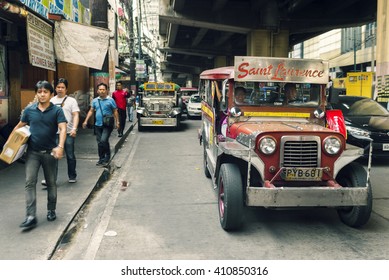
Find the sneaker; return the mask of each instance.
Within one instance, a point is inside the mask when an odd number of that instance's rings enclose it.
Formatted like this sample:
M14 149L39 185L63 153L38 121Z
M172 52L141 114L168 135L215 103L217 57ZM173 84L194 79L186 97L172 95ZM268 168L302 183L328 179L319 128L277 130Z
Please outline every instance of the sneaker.
M96 166L101 166L102 160L99 160L96 164Z
M68 182L71 183L75 183L78 181L75 179L69 179Z
M47 180L42 180L41 183L41 185L46 186L47 186L46 181Z

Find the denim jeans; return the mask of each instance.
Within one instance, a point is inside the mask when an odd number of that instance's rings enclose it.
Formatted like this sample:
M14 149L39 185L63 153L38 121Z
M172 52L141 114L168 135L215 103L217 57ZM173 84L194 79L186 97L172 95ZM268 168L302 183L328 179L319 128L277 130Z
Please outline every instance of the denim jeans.
M133 120L133 105L131 104L132 105L127 105L127 110L129 121L132 122Z
M26 202L26 211L27 216L36 216L36 187L39 169L41 165L42 166L47 186L47 210L56 210L57 194L57 187L55 177L55 173L56 169L57 161L50 153L52 151L47 151L43 152L35 151L28 149L27 153L25 166L26 178L25 192Z
M96 140L97 140L99 161L107 162L110 160L111 154L110 149L109 138L112 132L113 128L110 128L102 126L95 126Z
M77 175L76 170L76 159L74 150L75 141L75 137L71 137L68 133L65 142L64 151L66 155L67 164L67 168L68 178L71 179L76 179ZM55 178L57 182L58 172L58 160L57 163L55 177ZM57 137L57 144L58 142L58 135Z

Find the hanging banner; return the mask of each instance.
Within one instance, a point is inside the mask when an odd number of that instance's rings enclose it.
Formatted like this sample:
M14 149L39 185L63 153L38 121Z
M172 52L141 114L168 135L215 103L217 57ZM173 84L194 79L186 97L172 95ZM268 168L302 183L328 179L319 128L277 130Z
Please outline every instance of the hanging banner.
M138 59L136 61L136 69L135 67L136 73L136 78L139 79L145 79L146 77L146 64L144 60Z
M58 60L101 70L103 66L109 43L109 35L110 31L106 29L85 25L64 20L55 22L54 43L55 53Z
M53 42L52 31L52 26L31 13L28 13L27 18L27 36L29 57L30 63L34 66L47 69L49 70L56 71L56 66L55 62Z

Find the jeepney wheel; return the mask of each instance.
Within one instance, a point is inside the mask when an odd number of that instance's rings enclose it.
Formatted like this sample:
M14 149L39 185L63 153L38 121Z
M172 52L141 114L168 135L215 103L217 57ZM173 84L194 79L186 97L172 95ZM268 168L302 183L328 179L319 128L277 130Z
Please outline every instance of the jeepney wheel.
M221 165L219 178L218 179L218 199L219 217L220 223L223 229L227 231L237 229L241 227L242 221L243 210L244 206L242 182L240 171L237 165L229 163L225 163Z
M207 156L205 143L203 143L203 163L204 173L207 178L211 178L211 174L208 168Z
M178 131L180 130L181 126L181 114L178 114L176 117L176 123L175 130Z
M141 125L141 123L140 119L141 119L138 113L138 123L137 121L138 127L138 131L140 132L144 131L144 126Z
M367 223L370 217L372 209L372 191L371 186L369 181L368 188L368 200L366 206L356 206L342 207L338 208L338 214L342 222L347 225L353 227L360 227ZM352 162L341 170L337 177L337 182L345 187L349 187L366 186L366 182L367 176L366 170L358 163Z

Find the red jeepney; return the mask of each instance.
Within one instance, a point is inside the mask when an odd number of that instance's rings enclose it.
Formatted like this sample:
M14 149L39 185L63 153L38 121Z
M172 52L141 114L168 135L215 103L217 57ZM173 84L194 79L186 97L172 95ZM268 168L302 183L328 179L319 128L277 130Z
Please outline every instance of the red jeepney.
M331 207L336 209L341 220L349 226L356 227L364 225L369 219L372 208L372 195L368 172L356 161L363 153L362 149L346 144L346 131L343 116L339 110L327 110L326 87L328 80L328 62L319 60L255 57L235 57L235 66L203 71L200 76L199 92L202 97L202 126L199 132L200 142L203 146L204 171L206 176L211 179L218 194L218 205L220 222L223 229L228 230L239 228L242 223L242 215L245 206L258 206L270 208L309 207Z

